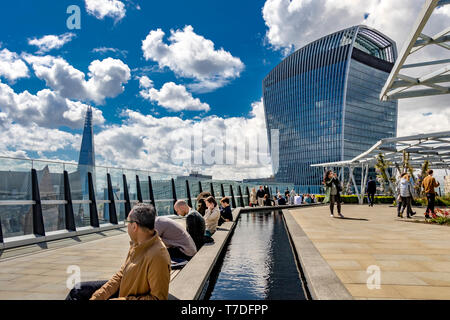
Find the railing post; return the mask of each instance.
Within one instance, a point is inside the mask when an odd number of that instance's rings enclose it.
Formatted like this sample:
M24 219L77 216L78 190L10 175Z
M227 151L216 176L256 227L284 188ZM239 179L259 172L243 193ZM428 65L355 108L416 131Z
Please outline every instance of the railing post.
M201 181L198 181L199 187L199 193L203 192L202 187Z
M172 186L173 200L173 204L174 206L177 200L176 191L176 189L174 180L172 177L171 182Z
M236 204L236 203L235 199L232 185L230 183L230 192L232 199L232 207L233 209L237 207Z
M213 197L215 198L214 187L213 189L213 184L214 183L210 182L210 191Z
M238 187L240 199L240 205L241 207L245 207L244 204L242 190L240 184Z
M93 184L92 173L88 171L88 180L89 198L90 202L89 206L90 212L90 225L97 228L99 227L99 223L97 207L96 203L95 192Z
M0 220L0 243L1 243L5 242L3 240L3 234L2 229L1 218Z
M248 186L246 186L246 190L248 199L248 204L250 207L250 192Z
M221 186L221 194L223 199L225 197L225 193L224 188L222 183Z
M108 200L110 201L109 206L109 213L110 223L114 224L118 224L117 212L116 211L114 195L114 191L112 186L111 177L109 173L107 173L107 177L108 195Z
M154 196L153 190L151 177L149 176L148 175L149 189L149 194L150 200L152 205L154 206L156 212L156 206Z
M192 201L190 191L189 181L187 179L186 182L186 190L188 202L188 206L192 208Z
M141 189L139 177L140 176L136 175L136 180L137 194L137 198L140 203L143 203L143 199Z
M127 175L123 174L124 196L125 204L125 218L128 218L128 216L131 210L131 205L128 188L126 176Z
M45 236L45 231L42 212L42 207L40 198L39 187L37 176L37 173L35 169L32 169L32 200L36 202L35 203L32 207L33 219L33 234L41 236Z
M64 200L66 201L65 208L65 221L66 229L70 231L76 231L75 221L72 202L70 185L69 180L68 172L64 170L63 174L64 176Z

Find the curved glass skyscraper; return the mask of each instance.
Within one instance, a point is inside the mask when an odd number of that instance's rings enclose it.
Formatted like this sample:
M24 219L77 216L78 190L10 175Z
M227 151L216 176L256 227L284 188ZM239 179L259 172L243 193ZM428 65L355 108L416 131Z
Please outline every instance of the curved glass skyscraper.
M350 159L365 151L382 138L396 136L397 126L397 101L383 102L379 100L379 94L397 57L396 43L379 32L365 26L355 26L326 36L307 45L288 56L269 73L263 81L264 108L270 146L273 130L279 130L279 158L274 172L276 179L281 182L293 182L303 192L320 192L323 169L310 167L310 164L339 161Z

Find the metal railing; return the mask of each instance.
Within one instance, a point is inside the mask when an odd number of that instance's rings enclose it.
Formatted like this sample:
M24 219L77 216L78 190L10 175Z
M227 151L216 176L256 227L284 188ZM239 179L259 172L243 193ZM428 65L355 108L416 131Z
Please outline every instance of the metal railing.
M217 199L229 197L232 208L248 206L251 187L258 187L259 183L244 183L226 180L200 180L196 178L174 175L158 172L101 166L85 166L70 162L14 158L0 156L0 249L70 237L112 229L121 228L133 205L139 202L148 203L154 205L158 215L175 215L173 204L180 199L187 201L191 207L196 207L196 196L203 191L209 191ZM292 184L265 184L269 193L273 194L286 188L293 188Z

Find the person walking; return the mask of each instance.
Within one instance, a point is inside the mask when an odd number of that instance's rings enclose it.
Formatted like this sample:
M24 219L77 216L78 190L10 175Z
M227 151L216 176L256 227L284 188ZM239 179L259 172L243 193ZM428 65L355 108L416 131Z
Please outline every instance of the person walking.
M330 216L334 218L334 203L338 204L337 205L338 214L341 218L345 218L341 213L341 201L340 194L341 188L340 183L337 177L337 174L332 171L333 170L328 170L325 175L323 181L324 186L325 184L325 197L323 203L327 203L330 202Z
M400 212L400 217L403 218L403 213L406 207L407 209L407 218L410 219L412 211L411 207L412 197L413 197L412 186L411 186L409 174L405 173L407 174L403 174L401 179L399 183L400 183L400 193L402 205L402 208Z
M426 211L425 216L428 220L430 218L430 214L433 215L434 213L435 202L435 198L436 194L434 188L439 187L440 183L436 181L434 177L433 176L433 169L432 171L431 169L427 171L428 175L429 176L425 177L422 183L423 188L427 198L427 207Z
M367 192L368 202L370 207L373 207L374 203L374 199L376 191L376 184L375 180L372 179L372 177L369 177L369 180L367 184Z

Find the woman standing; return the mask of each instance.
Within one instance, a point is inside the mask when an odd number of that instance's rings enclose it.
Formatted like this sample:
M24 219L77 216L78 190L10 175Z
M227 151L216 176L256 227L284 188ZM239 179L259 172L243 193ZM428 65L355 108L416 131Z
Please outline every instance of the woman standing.
M407 211L407 218L411 218L412 212L411 204L413 196L412 186L410 182L410 178L409 174L404 174L399 184L400 184L400 192L402 207L399 217L403 218L403 213L406 207Z
M345 218L341 213L341 200L340 196L341 186L336 174L332 170L328 170L324 177L323 183L325 186L325 197L323 203L326 203L330 202L330 207L331 217L334 217L334 203L338 204L337 205L338 214L341 218Z
M258 202L257 201L257 195L255 187L253 187L251 192L250 195L250 207L256 207Z

